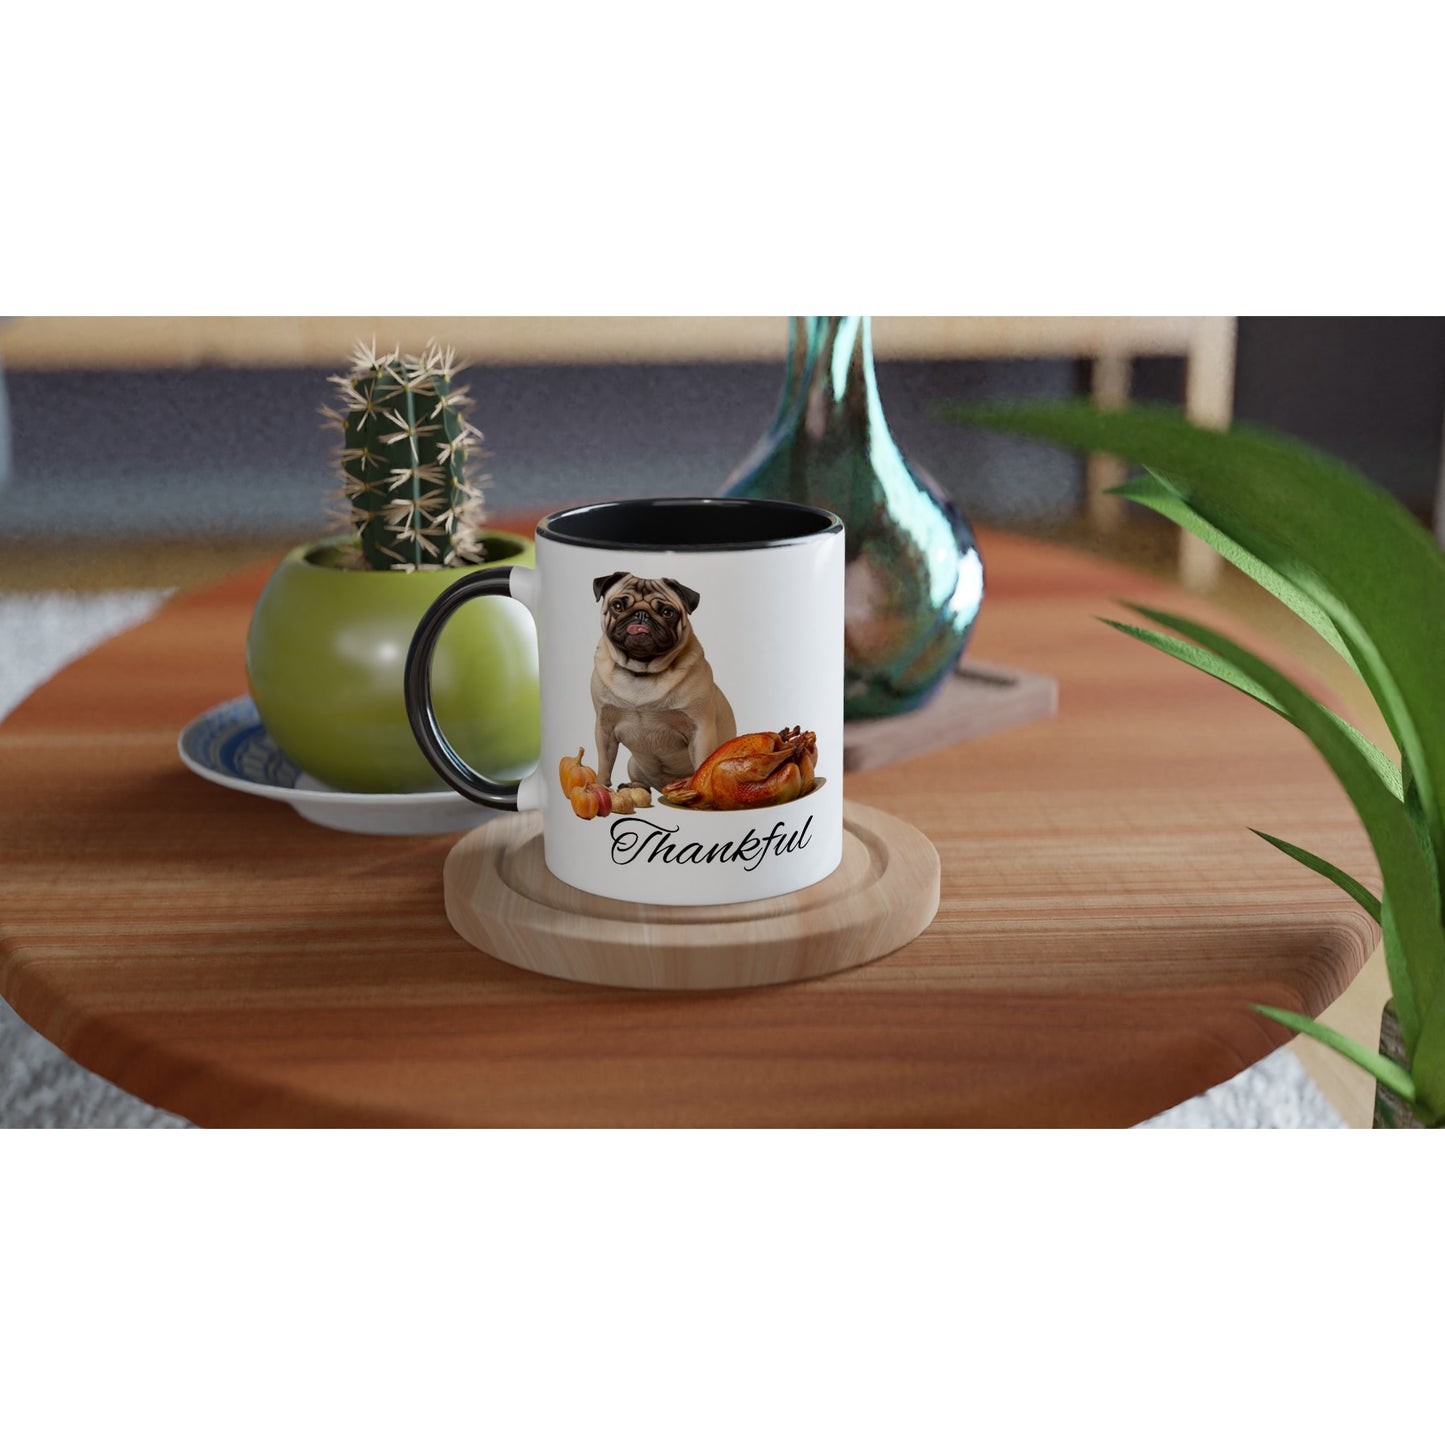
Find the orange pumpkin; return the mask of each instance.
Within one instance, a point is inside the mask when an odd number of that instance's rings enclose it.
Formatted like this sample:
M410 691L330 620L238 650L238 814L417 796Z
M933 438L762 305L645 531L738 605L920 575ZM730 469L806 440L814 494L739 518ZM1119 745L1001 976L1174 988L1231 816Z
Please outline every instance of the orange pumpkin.
M575 756L563 757L559 764L559 778L563 792L569 797L574 789L588 787L596 782L596 771L581 762L585 748L580 746Z

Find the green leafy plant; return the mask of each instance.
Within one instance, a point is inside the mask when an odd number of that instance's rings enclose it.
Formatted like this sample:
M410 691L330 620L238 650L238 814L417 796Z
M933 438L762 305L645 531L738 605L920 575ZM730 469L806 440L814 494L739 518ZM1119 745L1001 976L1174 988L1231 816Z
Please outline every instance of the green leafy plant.
M337 404L322 411L342 432L340 467L348 523L355 535L355 545L341 550L343 566L374 571L414 571L456 567L484 561L481 480L470 469L482 438L465 414L469 399L464 389L453 384L456 367L453 351L431 343L419 356L377 352L373 344L358 343L349 374L330 378L337 388Z
M1258 1011L1341 1052L1402 1098L1426 1126L1445 1123L1445 871L1445 556L1420 524L1390 497L1346 464L1291 439L1240 425L1223 432L1196 428L1171 408L1139 407L1107 414L1083 403L944 407L950 420L1120 457L1146 470L1113 491L1161 514L1206 542L1299 615L1357 671L1376 702L1398 749L1398 765L1341 718L1248 649L1187 618L1140 607L1131 609L1166 631L1113 620L1109 625L1252 696L1298 727L1321 753L1347 792L1368 834L1384 883L1379 897L1325 859L1262 832L1259 837L1340 886L1378 921L1407 1067L1303 1015L1259 1004Z

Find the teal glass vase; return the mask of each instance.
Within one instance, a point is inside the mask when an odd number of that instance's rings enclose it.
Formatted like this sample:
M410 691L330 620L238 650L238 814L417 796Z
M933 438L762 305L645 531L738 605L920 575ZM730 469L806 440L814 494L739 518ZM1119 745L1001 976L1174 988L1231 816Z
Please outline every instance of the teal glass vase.
M868 317L807 317L790 319L787 373L780 402L770 429L725 485L728 495L789 500L828 508L843 519L846 530L845 617L845 717L872 718L907 712L927 702L957 666L977 617L984 590L983 569L973 532L958 507L932 478L906 459L892 437L878 397Z

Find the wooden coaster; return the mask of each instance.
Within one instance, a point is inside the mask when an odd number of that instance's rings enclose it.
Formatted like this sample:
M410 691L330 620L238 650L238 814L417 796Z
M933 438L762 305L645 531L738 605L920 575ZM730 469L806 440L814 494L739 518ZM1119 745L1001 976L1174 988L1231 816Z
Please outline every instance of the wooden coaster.
M457 933L480 950L524 969L574 981L648 989L709 989L748 987L817 977L868 962L901 947L928 927L939 904L940 864L931 841L911 825L872 807L845 801L843 861L830 877L797 893L741 904L673 907L619 902L578 890L554 878L544 864L540 816L532 812L498 820L473 830L452 848L444 868L446 913Z
M924 708L894 717L847 722L844 733L844 770L861 771L1053 716L1057 710L1058 686L1054 678L964 657L955 673Z

